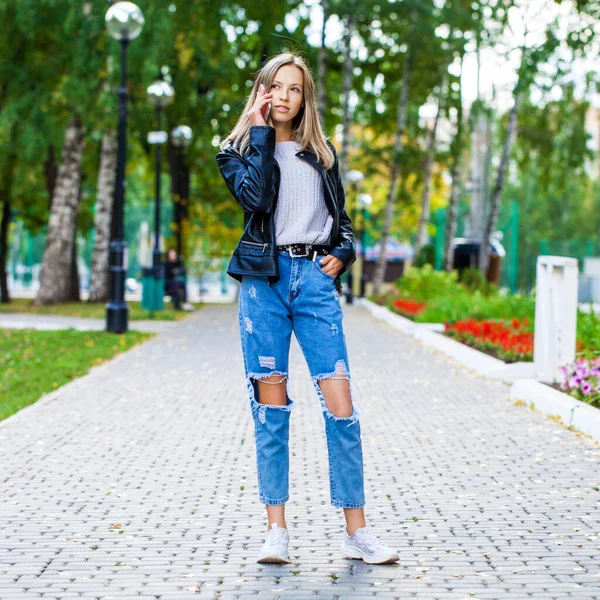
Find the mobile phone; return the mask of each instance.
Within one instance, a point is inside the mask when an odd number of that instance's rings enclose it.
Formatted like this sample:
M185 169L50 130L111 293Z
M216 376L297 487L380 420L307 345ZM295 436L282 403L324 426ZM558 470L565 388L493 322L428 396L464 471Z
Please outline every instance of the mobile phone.
M265 121L268 121L270 115L271 107L271 103L269 103L265 119Z

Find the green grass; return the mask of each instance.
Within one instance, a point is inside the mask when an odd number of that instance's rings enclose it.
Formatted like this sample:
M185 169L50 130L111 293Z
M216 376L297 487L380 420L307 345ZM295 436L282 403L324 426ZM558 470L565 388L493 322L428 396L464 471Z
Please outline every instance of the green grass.
M79 332L73 329L58 331L16 330L0 329L0 420L4 419L37 400L43 395L88 372L91 366L97 365L134 346L150 338L153 334L131 331L121 335L112 334L102 331Z
M23 313L45 315L54 315L87 318L99 318L104 319L106 315L106 303L71 302L45 306L36 306L31 299L16 298L7 304L0 303L0 313ZM175 311L170 303L165 303L165 310L154 312L153 319L171 321L183 319L191 313L184 311ZM144 320L149 319L149 311L141 308L140 302L128 302L129 312L129 320ZM197 309L204 305L193 305Z

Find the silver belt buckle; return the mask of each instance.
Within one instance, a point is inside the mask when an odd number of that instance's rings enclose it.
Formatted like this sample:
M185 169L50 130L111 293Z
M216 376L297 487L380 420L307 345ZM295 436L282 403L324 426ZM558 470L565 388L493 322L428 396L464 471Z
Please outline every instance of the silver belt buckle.
M306 250L304 254L293 254L293 250L294 246L299 245L301 244L291 244L289 249L289 253L291 257L306 257L310 254L310 250L308 249L308 245L304 245L306 246Z

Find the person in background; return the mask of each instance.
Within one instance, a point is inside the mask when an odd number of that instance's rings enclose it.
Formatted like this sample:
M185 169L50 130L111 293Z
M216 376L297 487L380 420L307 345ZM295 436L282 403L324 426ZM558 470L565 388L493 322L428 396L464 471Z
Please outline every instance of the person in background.
M178 276L185 275L186 271L178 257L175 249L172 248L167 251L167 259L165 263L165 293L171 297L173 301L176 310L193 310L193 306L187 301L187 295L186 282L182 279L178 279Z

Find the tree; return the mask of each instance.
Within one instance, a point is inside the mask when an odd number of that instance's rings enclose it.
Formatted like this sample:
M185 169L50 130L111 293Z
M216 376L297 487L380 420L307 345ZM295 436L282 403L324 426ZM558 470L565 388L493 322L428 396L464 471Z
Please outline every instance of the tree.
M109 292L108 282L109 266L109 248L112 210L116 179L117 141L115 133L107 133L102 137L100 157L100 166L97 187L97 198L94 219L95 238L92 259L91 282L89 296L89 302L104 302L108 300Z
M489 248L492 233L496 230L499 211L501 193L504 185L506 172L508 165L510 151L517 124L517 117L520 104L524 95L529 89L537 72L539 65L548 60L558 46L558 41L551 29L546 32L546 41L537 47L529 48L524 45L521 49L521 62L516 83L513 92L513 105L509 114L505 137L503 145L501 158L492 195L490 207L481 243L480 252L479 268L483 273L487 273L489 262ZM527 33L525 33L525 41L527 38Z
M81 163L84 146L84 137L81 120L78 115L73 115L65 134L65 142L55 187L53 193L47 240L40 280L40 287L34 303L39 304L50 304L69 300L71 296L71 271L73 256L74 233L79 202L79 189L81 173Z
M438 101L438 105L433 123L429 131L427 142L427 151L424 168L424 184L421 205L421 211L414 249L415 256L418 256L421 249L426 242L427 233L426 228L430 218L431 196L431 173L435 156L437 128L442 110L442 84L439 95Z
M457 107L456 114L456 131L451 146L451 192L447 212L444 251L444 269L449 272L453 269L453 254L451 250L452 241L456 235L457 226L459 195L461 185L462 165L462 157L465 145L463 114L462 89L462 67L464 55L464 50L460 57L460 69L457 78L458 90L456 96L456 103Z
M409 82L411 59L410 48L408 48L405 55L402 82L397 110L397 114L394 149L389 191L386 203L380 245L380 254L377 260L373 284L373 294L379 295L384 281L387 262L386 249L393 217L395 200L397 195L397 188L401 168L400 163L404 145L403 138L406 125L408 105Z

